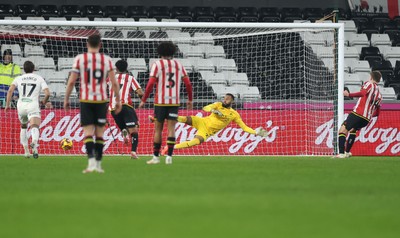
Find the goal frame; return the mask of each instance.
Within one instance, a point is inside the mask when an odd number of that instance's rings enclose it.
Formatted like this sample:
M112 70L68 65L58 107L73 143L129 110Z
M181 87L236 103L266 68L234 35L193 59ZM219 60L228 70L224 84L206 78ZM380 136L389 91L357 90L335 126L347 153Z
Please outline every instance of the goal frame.
M334 62L337 73L337 126L336 124L338 130L344 120L344 100L343 96L344 80L344 23L234 23L212 22L213 23L205 22L140 22L96 21L62 21L40 20L35 20L31 21L27 20L0 20L0 24L13 26L26 26L71 27L75 26L80 27L137 27L178 28L183 28L187 27L194 28L270 28L282 28L321 29L335 29L337 36L337 62ZM338 153L338 148L334 147L334 153ZM333 135L335 139L334 141L337 141L337 135Z

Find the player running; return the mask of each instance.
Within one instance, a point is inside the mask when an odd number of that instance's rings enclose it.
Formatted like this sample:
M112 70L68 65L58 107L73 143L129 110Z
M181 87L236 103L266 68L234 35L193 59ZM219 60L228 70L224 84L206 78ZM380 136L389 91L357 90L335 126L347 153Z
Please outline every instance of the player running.
M82 173L98 172L103 173L104 171L101 166L104 143L103 136L107 119L108 98L107 91L107 75L109 77L115 97L115 113L118 114L121 109L121 105L119 93L119 85L115 78L114 68L110 57L102 53L99 53L101 46L101 39L99 35L92 35L88 37L87 43L88 53L79 54L74 60L71 73L68 80L64 102L64 107L67 111L70 108L69 103L69 97L74 87L76 81L80 76L80 118L85 137L84 141L88 158L88 167Z
M132 159L138 159L137 153L138 139L138 130L139 126L138 122L138 118L132 103L131 94L133 90L139 97L143 97L143 92L139 84L133 76L129 74L127 70L128 66L127 62L123 60L118 60L115 65L117 70L115 77L117 82L120 86L120 93L121 97L122 109L120 113L116 114L115 111L115 98L113 90L110 93L110 98L109 109L117 125L122 132L124 139L125 144L129 143L128 142L128 132L131 137L131 150L130 154ZM111 89L111 82L108 82Z
M242 120L238 112L231 107L235 98L233 94L227 93L223 98L222 102L216 102L206 106L202 109L207 112L211 112L211 114L204 118L196 116L179 116L178 121L186 124L192 126L197 129L197 132L194 139L175 145L174 149L180 149L187 148L198 145L202 143L215 134L229 125L233 121L243 129L246 133L254 134L259 136L266 137L269 133L264 129L260 128L255 130L247 126ZM162 153L166 153L167 147L164 147Z
M26 159L30 157L29 147L28 146L27 127L27 123L30 122L32 141L31 145L33 156L36 160L39 156L38 151L40 133L39 128L41 121L41 114L39 102L41 90L45 93L45 98L40 102L45 106L50 96L50 92L47 84L41 76L33 73L35 66L31 61L26 61L24 64L24 68L25 74L14 79L8 91L7 96L5 110L10 109L10 103L13 92L17 87L19 94L19 99L17 104L18 116L21 123L20 142L23 146Z
M348 116L346 120L343 123L339 131L339 154L333 157L336 158L346 158L351 156L350 151L355 140L356 135L357 131L364 127L368 125L371 118L379 115L380 109L380 104L382 100L382 96L379 90L378 84L382 76L379 71L374 71L370 73L370 79L362 85L361 91L353 93L349 93L346 89L343 93L345 97L359 97L358 101L352 112ZM349 132L351 132L347 140L347 145L346 143L346 139Z
M188 97L187 106L188 110L192 108L192 87L186 71L182 64L178 60L172 59L176 51L176 46L171 42L161 42L157 49L158 53L161 57L161 59L155 62L151 67L150 74L150 78L146 88L145 93L139 106L139 108L143 107L154 86L156 85L156 92L154 102L155 125L154 142L154 154L152 159L146 162L149 164L156 164L160 163L159 157L161 146L164 121L167 119L168 130L167 147L168 155L165 161L166 164L172 164L172 156L175 143L175 128L180 102L180 92L181 82L183 81L185 85Z

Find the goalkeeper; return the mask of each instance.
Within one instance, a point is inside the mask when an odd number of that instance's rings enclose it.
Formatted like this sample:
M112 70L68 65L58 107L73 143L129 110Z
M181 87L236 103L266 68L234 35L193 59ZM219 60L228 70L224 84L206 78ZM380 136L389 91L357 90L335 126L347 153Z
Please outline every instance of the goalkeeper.
M196 116L178 116L178 121L186 124L192 126L198 130L195 136L195 138L190 141L183 142L174 146L175 149L179 149L188 148L202 143L207 140L207 138L214 135L214 134L228 126L231 121L233 121L237 124L246 132L260 136L265 137L269 134L267 131L261 128L255 130L247 126L242 120L239 114L236 110L232 109L231 106L234 100L234 96L228 92L223 98L222 102L216 102L206 106L202 109L207 112L212 112L209 116L203 118ZM169 148L165 147L162 152L166 151Z

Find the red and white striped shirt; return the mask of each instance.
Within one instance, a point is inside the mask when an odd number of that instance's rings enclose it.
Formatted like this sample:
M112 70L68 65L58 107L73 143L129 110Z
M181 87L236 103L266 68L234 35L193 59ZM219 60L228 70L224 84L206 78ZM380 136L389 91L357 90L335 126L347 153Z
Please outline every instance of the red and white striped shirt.
M190 84L186 71L182 64L178 61L173 59L161 59L153 63L151 67L150 74L150 79L155 77L156 81L156 90L154 104L157 105L180 105L180 90L182 79L187 87L187 82ZM141 100L145 101L150 92L149 93L146 87L146 91L143 99ZM188 89L188 95L192 94L191 85L190 86L190 94ZM191 99L189 95L189 101ZM185 77L187 79L185 82Z
M121 104L126 105L132 106L133 108L133 105L131 97L131 92L137 90L141 88L139 84L134 77L130 75L127 73L120 73L115 75L115 77L117 81L120 86L120 90ZM110 111L114 109L116 104L114 92L112 89L112 85L110 81L108 79L108 83L110 91L110 98L109 109Z
M107 102L108 98L106 90L107 84L107 78L108 72L114 70L113 65L110 57L101 53L84 53L75 57L72 69L73 72L80 74L80 101L87 102Z
M382 99L382 96L380 92L379 93L379 88L377 84L368 81L364 83L360 92L361 93L357 103L353 110L355 113L363 117L368 120L370 120L373 116L380 106L380 103ZM351 92L350 97L358 95L358 93L357 93L352 94Z

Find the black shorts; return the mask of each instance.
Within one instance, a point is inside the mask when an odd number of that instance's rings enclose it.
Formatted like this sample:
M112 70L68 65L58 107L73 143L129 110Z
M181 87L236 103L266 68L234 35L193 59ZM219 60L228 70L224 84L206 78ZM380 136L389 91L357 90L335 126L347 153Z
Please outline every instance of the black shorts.
M126 128L131 128L137 126L139 126L138 122L138 118L136 113L134 109L132 107L125 105L123 105L120 113L119 114L115 114L115 113L113 110L111 113L118 127L122 130Z
M344 127L345 125L346 130L350 131L352 129L358 130L357 131L366 126L369 124L369 121L366 119L353 113L350 113L347 118L343 123Z
M81 124L82 126L93 125L103 126L106 124L107 120L107 113L108 103L91 103L81 102L80 105L80 116Z
M155 106L154 109L154 115L158 122L164 122L165 119L170 120L177 120L178 116L179 106Z

